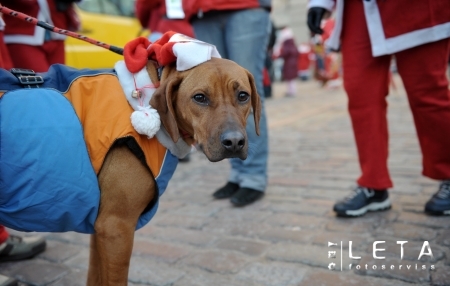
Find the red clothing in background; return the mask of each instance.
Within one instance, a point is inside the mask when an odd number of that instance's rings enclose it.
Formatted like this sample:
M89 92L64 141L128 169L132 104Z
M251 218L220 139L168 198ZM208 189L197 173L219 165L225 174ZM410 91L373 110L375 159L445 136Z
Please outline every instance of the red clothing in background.
M345 1L344 12L343 24L341 38L342 46L344 86L349 98L349 111L351 118L358 151L362 174L357 183L362 186L377 189L386 189L392 187L392 183L388 170L388 141L387 108L386 96L388 96L391 55L386 55L374 57L363 7L363 1ZM450 97L446 73L450 44L450 38L417 46L394 53L398 70L406 89L423 157L423 175L436 180L444 180L450 178Z
M12 68L13 66L6 44L4 42L4 23L0 13L0 68L6 69L8 70Z
M4 34L4 40L7 46L14 67L18 68L31 69L37 72L43 72L47 71L50 65L58 63L63 64L65 63L64 41L66 36L48 31L38 26L29 23L18 18L8 16L4 16L4 20L6 24ZM1 0L2 4L11 9L28 15L49 23L59 28L73 31L78 30L80 23L75 11L72 3L67 4L64 11L59 11L56 0Z
M165 32L172 31L186 35L194 38L194 32L192 27L186 18L184 19L171 19L167 18L166 13L166 9L165 0L137 0L135 6L135 13L142 26L148 29L152 32L158 32L164 34Z

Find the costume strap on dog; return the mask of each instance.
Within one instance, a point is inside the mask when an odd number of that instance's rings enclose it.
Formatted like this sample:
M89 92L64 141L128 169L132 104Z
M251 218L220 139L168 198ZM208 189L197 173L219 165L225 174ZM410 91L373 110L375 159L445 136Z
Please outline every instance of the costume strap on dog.
M0 69L0 149L0 220L3 225L17 230L53 232L75 231L85 233L93 233L99 207L100 193L97 176L110 149L118 143L127 146L144 165L148 166L155 180L159 196L163 194L176 168L178 160L161 142L160 138L149 139L137 133L128 121L133 109L125 98L115 72L111 70L78 70L59 64L51 66L46 73L39 73L44 81L39 88L25 88L14 75L7 71ZM156 199L141 215L137 224L137 229L145 225L156 213L158 201ZM157 134L165 132L162 127Z

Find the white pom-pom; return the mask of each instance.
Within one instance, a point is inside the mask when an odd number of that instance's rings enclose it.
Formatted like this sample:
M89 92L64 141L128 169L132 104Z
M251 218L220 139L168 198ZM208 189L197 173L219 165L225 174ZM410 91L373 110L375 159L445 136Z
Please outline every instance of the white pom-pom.
M145 107L138 106L139 110L135 111L131 114L131 123L134 128L139 134L146 135L150 138L152 138L160 128L161 123L160 121L160 117L156 110L150 107L151 106Z

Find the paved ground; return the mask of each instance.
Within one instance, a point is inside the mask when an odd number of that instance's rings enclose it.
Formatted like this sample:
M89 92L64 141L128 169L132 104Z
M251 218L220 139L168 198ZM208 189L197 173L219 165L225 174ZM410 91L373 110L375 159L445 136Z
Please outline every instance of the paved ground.
M395 185L392 195L393 209L384 213L370 214L358 219L341 219L334 216L331 210L334 201L349 193L359 172L354 144L346 109L346 99L343 91L322 89L314 82L299 82L298 98L284 98L284 85L275 84L275 97L266 102L270 128L269 186L265 197L255 204L242 208L235 208L226 200L213 200L210 193L224 184L229 170L228 162L211 163L200 153L193 154L191 161L180 165L161 200L161 206L155 218L136 234L128 285L218 286L359 285L450 285L450 218L428 217L422 213L424 203L436 191L438 184L421 176L421 159L410 112L402 88L389 96L391 132L391 154L389 164ZM88 236L74 233L46 234L49 249L32 260L0 264L0 273L12 276L32 285L84 285L88 263ZM374 260L372 250L374 241L386 241L375 248L386 249L375 254L386 259ZM424 241L428 241L433 257L426 255L418 260ZM352 241L352 256L360 256L362 260L350 260L349 241ZM400 260L401 248L397 241L409 241L403 245L404 255ZM336 258L328 258L328 252L336 249ZM328 270L329 263L335 263L335 270ZM430 252L425 245L425 255ZM328 242L338 243L329 247Z

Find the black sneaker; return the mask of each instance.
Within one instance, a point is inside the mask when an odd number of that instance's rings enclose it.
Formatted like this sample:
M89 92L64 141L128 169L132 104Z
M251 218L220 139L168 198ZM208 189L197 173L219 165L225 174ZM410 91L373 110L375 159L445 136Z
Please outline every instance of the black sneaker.
M450 180L444 180L440 185L438 192L432 196L425 206L425 212L432 215L450 215Z
M355 217L364 215L368 211L379 211L386 210L391 208L391 203L388 197L388 190L376 190L364 187L358 186L352 193L341 201L337 202L334 206L333 210L337 213L338 216Z

